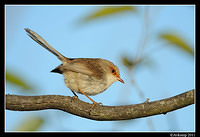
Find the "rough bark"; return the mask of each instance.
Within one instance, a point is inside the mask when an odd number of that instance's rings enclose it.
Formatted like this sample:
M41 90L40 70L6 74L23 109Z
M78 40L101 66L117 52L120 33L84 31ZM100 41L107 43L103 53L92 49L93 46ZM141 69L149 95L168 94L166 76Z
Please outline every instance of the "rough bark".
M77 98L67 96L55 95L28 96L10 95L6 95L6 109L10 110L19 111L32 111L48 109L57 109L82 117L94 120L106 121L117 120L125 120L146 117L161 114L165 114L172 111L185 107L189 105L194 104L194 89L189 91L188 91L173 97L151 102L146 101L146 102L139 104L128 105L120 106L113 106L95 105L95 106L89 114L89 110L92 104L87 103L82 101Z

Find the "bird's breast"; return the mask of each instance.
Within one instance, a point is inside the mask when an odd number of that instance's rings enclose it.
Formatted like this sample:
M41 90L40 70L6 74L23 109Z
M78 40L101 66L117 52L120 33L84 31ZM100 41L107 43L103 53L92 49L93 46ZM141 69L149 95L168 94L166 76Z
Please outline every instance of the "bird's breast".
M78 93L80 93L79 89L83 92L88 95L95 95L100 93L104 91L108 88L106 82L106 80L104 78L100 79L95 78L97 77L86 75L84 74L71 71L67 71L64 73L63 74L65 78L65 85L72 90Z

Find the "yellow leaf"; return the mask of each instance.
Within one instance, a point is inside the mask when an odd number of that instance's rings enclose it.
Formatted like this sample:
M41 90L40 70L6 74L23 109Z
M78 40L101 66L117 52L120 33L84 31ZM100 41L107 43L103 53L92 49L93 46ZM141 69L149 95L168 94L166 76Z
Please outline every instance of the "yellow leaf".
M194 55L194 51L192 50L191 46L190 46L186 43L184 39L179 36L175 35L171 33L165 33L167 34L162 34L161 33L160 38L165 40L171 44L175 45L175 46L184 51L185 51L191 55Z
M122 61L125 66L131 69L133 66L134 65L132 61L131 61L126 57L122 57Z
M112 6L114 7L109 7L103 8L99 10L98 11L93 13L93 14L88 16L84 18L85 21L89 21L97 18L103 17L109 15L123 12L132 11L136 11L136 8L131 6Z
M15 75L7 71L6 74L6 81L7 81L13 84L21 87L25 89L26 90L32 89L31 88L31 86L26 83L22 78Z
M23 121L22 122L17 129L17 131L37 131L39 127L43 124L44 120L40 117L39 117L33 116L35 117L30 117L27 119L26 119Z
M122 61L123 65L127 67L128 69L132 69L134 67L139 66L143 64L144 64L144 62L145 58L143 57L144 58L140 58L136 60L135 59L131 59L131 58L125 55L123 56L122 57ZM148 62L149 64L151 63L149 62ZM146 63L147 65L147 62Z

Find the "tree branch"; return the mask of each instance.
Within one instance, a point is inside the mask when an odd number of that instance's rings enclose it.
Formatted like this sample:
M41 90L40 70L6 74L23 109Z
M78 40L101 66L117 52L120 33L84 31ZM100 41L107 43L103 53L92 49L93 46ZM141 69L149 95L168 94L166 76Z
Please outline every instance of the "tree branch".
M185 107L189 105L194 104L194 89L178 95L173 97L160 100L151 102L146 101L146 102L139 104L120 106L109 106L97 105L93 108L91 112L89 114L89 109L91 106L91 104L82 101L77 98L67 96L55 95L30 96L9 95L6 95L6 109L10 110L19 111L31 111L49 109L58 109L78 116L94 120L106 121L117 120L123 120L139 118L146 117L154 115L162 114L166 114L168 112L172 111Z

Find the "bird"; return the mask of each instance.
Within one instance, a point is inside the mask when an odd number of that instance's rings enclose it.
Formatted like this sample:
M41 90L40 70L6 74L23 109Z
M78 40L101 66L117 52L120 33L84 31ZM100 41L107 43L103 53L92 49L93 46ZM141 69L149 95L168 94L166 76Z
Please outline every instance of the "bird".
M105 59L97 58L69 58L64 56L59 52L51 46L38 34L32 30L28 28L24 28L27 33L27 35L40 45L56 56L62 63L62 64L58 66L50 72L58 73L64 75L64 80L65 84L72 92L75 96L77 98L79 97L75 94L78 93L85 95L88 99L92 101L93 105L90 107L90 111L97 104L101 104L103 103L98 103L93 100L88 96L91 96L99 94L103 92L115 82L118 81L122 83L124 83L125 82L121 79L120 74L118 67L111 62Z

